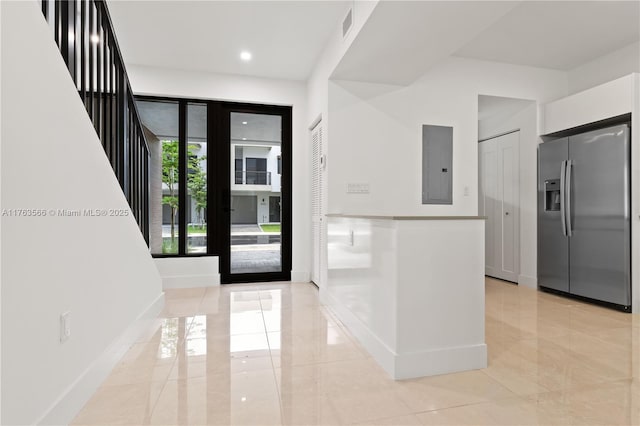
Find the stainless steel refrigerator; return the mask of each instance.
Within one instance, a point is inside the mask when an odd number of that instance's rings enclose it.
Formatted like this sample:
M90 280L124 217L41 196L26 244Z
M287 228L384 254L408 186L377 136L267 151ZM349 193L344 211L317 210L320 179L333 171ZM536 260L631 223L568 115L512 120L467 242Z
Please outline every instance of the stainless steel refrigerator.
M630 129L628 123L605 128L545 142L539 145L538 193L538 279L541 287L614 304L629 312L631 303L630 230Z

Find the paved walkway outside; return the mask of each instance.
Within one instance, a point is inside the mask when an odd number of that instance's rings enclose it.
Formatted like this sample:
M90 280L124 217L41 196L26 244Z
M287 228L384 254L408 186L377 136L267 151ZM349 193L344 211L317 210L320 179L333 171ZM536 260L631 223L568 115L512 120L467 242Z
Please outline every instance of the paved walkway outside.
M233 234L239 232L249 232L253 233L256 232L261 233L263 232L261 228L258 225L254 224L248 224L246 225L231 225L231 233Z
M237 247L239 246L232 247L231 256L231 273L244 273L267 272L277 272L281 271L281 265L280 244L269 244L267 245L257 245Z
M259 226L254 224L247 225L231 225L232 238L231 255L231 273L240 273L277 272L281 271L281 259L279 233L268 232L263 232ZM205 246L204 245L189 248L191 253L206 252ZM163 225L163 236L166 237L170 236L170 225Z

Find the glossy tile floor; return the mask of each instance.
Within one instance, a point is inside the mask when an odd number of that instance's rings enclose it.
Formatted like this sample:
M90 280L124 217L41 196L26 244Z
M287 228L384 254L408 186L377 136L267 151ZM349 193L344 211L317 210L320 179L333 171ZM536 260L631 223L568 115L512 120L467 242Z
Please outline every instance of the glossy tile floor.
M486 279L486 338L489 350L488 369L403 381L391 381L328 309L319 304L316 288L310 284L287 283L225 286L218 288L168 291L165 310L155 326L129 352L76 418L74 424L300 424L450 425L465 424L509 425L532 424L640 424L640 383L638 379L640 323L639 316L621 313L494 280Z

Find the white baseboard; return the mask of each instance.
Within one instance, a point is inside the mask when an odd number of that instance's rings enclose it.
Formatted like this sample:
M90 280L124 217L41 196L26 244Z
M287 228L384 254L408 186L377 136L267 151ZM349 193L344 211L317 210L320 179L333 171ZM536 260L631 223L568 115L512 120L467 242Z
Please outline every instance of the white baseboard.
M294 282L310 282L311 278L310 273L309 271L291 271L291 281Z
M220 285L220 274L214 274L210 275L191 275L169 276L162 277L163 289L177 289L184 288L207 287Z
M123 356L158 316L164 307L164 293L161 293L138 317L103 353L100 357L93 362L77 380L72 383L52 405L35 423L42 425L55 425L69 424L107 377Z
M320 292L320 300L332 310L340 321L347 327L350 332L385 371L393 378L394 375L396 353L367 327L362 321L340 302L326 291L321 289Z
M487 347L485 343L481 344L461 347L439 348L440 349L404 354L398 354L395 358L395 365L393 378L398 380L426 376L436 375L487 368Z
M518 284L527 287L535 289L537 289L538 284L537 279L537 277L524 275L519 275L518 278Z
M409 353L397 353L372 332L361 320L326 291L320 290L320 296L321 302L329 306L338 318L376 361L393 379L398 380L487 368L487 347L485 343L460 347L440 348L431 350Z

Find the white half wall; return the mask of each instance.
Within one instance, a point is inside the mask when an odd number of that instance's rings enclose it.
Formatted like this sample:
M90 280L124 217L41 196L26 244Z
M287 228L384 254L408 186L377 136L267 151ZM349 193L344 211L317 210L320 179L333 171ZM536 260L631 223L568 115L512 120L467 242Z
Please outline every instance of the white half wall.
M377 362L396 380L482 368L487 366L486 349L484 338L484 220L477 218L446 218L407 220L379 217L332 217L328 217L328 273L327 286L320 289L321 300L329 306Z
M275 105L292 106L293 193L292 198L293 211L292 218L292 276L298 281L310 281L311 212L310 207L310 145L308 131L306 86L304 82L186 71L127 64L133 92L140 95L152 95L182 98L193 98Z
M163 289L187 288L215 286L220 285L219 260L218 256L197 256L199 257L159 258L155 258L154 260L159 273L162 279Z
M486 119L479 122L479 139L484 139L511 131L519 130L519 188L520 198L519 202L520 220L520 266L518 284L537 289L537 147L539 143L539 137L537 132L538 114L538 105L532 100L529 106L508 117L497 120Z
M1 31L2 142L1 153L2 183L0 194L4 213L2 219L2 331L2 424L68 423L91 395L134 337L136 325L146 317L154 316L161 309L163 298L161 281L147 247L132 215L111 217L60 216L57 209L129 209L126 201L36 1L24 2L2 2ZM65 343L60 342L60 314L70 312L71 336ZM14 209L37 209L45 213L40 216L17 215Z

